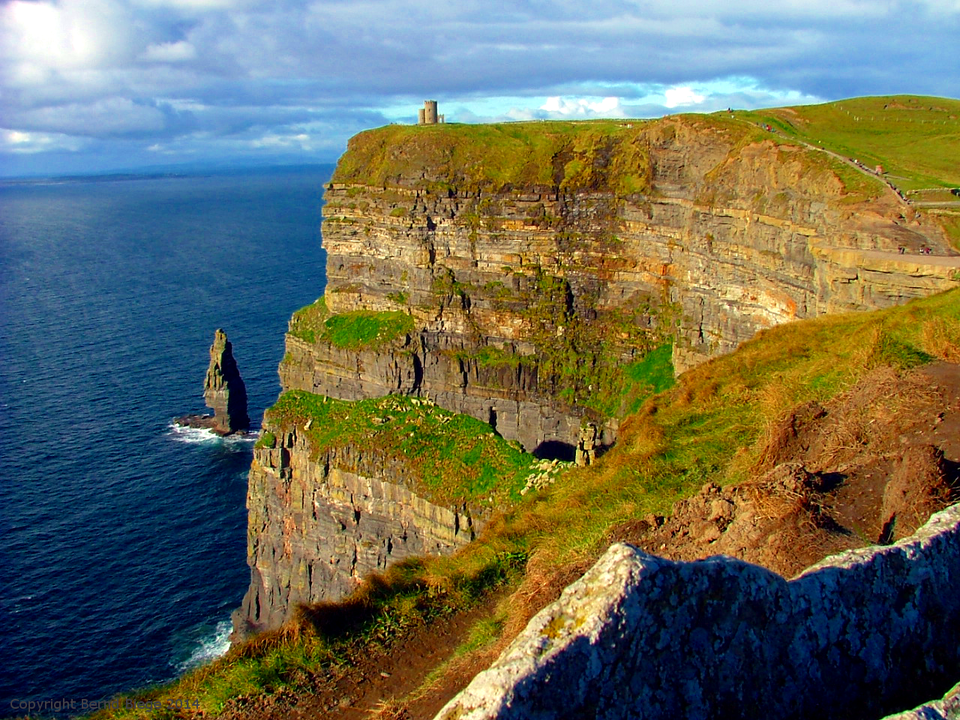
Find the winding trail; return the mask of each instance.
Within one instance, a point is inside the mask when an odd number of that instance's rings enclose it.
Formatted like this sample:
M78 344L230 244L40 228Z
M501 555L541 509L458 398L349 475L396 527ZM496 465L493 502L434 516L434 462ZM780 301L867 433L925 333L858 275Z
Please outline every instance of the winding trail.
M859 250L858 252L865 258L878 260L899 261L904 261L914 264L939 267L955 268L960 269L960 255L949 256L929 254L929 255L914 253L903 253L875 250Z
M742 122L761 129L767 132L808 148L825 154L844 163L851 168L870 178L880 181L887 186L888 192L893 194L901 205L908 206L913 204L900 189L889 180L873 171L857 161L821 146L812 144L797 137L787 135L774 128L769 129L765 125L734 116L734 117Z

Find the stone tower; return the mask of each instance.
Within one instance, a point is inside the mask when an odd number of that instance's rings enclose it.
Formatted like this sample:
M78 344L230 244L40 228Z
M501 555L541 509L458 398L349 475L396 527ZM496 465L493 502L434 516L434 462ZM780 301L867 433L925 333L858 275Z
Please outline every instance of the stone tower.
M436 124L443 121L443 116L438 114L438 105L436 100L425 100L423 108L419 109L418 114L418 125L429 125Z

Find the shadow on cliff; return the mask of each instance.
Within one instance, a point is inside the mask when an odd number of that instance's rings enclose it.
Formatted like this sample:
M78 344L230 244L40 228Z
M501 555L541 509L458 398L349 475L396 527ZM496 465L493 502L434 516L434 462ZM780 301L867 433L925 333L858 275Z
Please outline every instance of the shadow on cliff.
M534 450L532 454L539 459L554 460L569 462L575 461L575 448L573 444L554 440L541 442Z

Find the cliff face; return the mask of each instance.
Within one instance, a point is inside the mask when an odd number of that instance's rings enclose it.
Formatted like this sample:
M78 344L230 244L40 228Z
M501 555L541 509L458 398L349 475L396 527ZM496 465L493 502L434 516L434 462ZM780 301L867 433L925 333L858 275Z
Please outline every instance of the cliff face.
M537 124L384 128L354 137L327 190L323 236L328 255L326 295L292 317L280 374L283 388L352 401L393 394L417 397L483 421L499 436L541 456L572 459L582 426L597 424L600 444L612 443L640 362L652 349L671 343L678 372L733 348L765 327L831 312L884 307L955 285L956 262L939 226L923 223L886 188L814 150L787 145L749 126L710 118L676 118L641 124ZM251 585L236 627L275 627L297 603L339 598L368 573L406 555L450 551L473 536L477 506L429 500L411 474L374 448L318 450L305 440L305 426L264 425L278 444L256 449L249 492ZM923 245L940 254L932 259L918 253Z
M248 561L251 567L251 585L233 622L240 634L278 626L291 617L298 604L339 599L353 591L366 576L406 557L449 552L475 538L472 515L463 508L436 505L421 498L406 486L407 469L382 453L352 449L331 449L320 455L313 452L304 432L295 428L275 436L274 447L256 447L248 485Z
M786 145L732 123L686 118L618 128L583 140L550 136L548 178L524 168L545 154L528 139L511 148L514 174L507 182L494 176L507 160L482 157L483 147L464 149L455 126L413 134L392 127L355 137L327 191L323 234L328 256L326 307L332 313L403 311L413 316L417 330L391 346L357 352L289 336L282 385L350 399L394 391L428 396L442 406L491 422L504 437L518 440L529 450L570 454L584 414L616 417L616 374L655 345L672 339L678 372L733 348L767 326L832 312L881 308L955 285L956 262L939 264L913 252L926 245L944 256L951 253L938 225L923 224L889 190L865 177L841 181L851 170L813 150Z

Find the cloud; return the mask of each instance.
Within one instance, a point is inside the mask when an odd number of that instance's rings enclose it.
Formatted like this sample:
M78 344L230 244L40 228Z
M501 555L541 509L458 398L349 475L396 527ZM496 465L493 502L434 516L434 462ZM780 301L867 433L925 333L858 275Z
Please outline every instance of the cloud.
M6 49L4 55L15 63L29 66L42 71L68 71L112 66L128 55L136 32L133 18L122 5L108 0L64 0L60 3L14 0L1 8L0 27Z
M72 152L80 150L84 144L81 140L66 135L53 133L30 133L6 129L0 129L0 150L15 154L26 154L43 153L58 150L64 150Z
M697 93L691 88L687 86L667 88L664 93L666 99L664 104L666 108L688 107L702 104L706 98L705 96Z
M219 10L241 9L245 7L255 7L258 3L254 0L132 0L135 5L150 8L167 8L192 13L202 13Z
M369 123L415 119L417 107L425 97L440 99L449 120L615 117L820 100L856 95L901 93L960 96L960 59L953 49L960 34L960 0L669 0L596 0L586 4L569 0L469 0L440 4L432 0L14 0L0 5L0 124L16 132L77 138L77 152L104 152L108 140L128 153L135 138L144 154L150 146L202 155L205 144L228 151L270 153L284 144L335 157L349 134ZM315 122L323 123L322 141L312 128ZM311 141L295 140L305 131Z
M149 45L146 50L140 55L140 59L149 62L171 63L182 62L192 60L197 56L196 48L190 43L185 40Z
M601 99L579 98L563 98L559 96L550 97L540 108L549 117L554 119L567 118L596 118L623 117L624 113L620 103L620 99L616 97L606 97Z
M74 103L56 106L45 106L23 111L13 116L19 126L33 132L46 133L58 133L71 136L102 137L133 135L145 136L162 131L168 122L164 111L155 105L138 103L126 98L113 97L89 103Z

